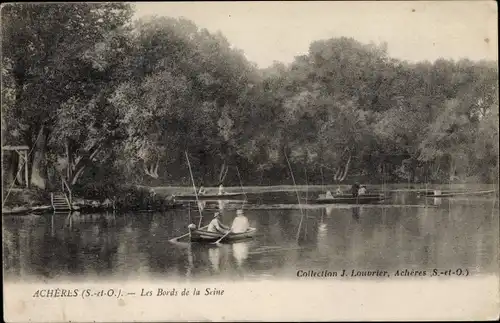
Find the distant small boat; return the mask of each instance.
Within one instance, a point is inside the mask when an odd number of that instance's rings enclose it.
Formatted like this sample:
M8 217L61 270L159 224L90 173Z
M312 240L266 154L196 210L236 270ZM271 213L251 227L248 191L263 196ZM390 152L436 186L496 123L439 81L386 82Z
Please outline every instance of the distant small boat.
M327 197L322 194L316 201L316 203L329 204L335 204L339 203L350 204L365 204L382 201L387 198L382 194L371 194L361 195L357 197L353 197L352 195L333 195L333 197Z
M217 194L207 194L199 195L197 196L193 194L173 195L171 196L175 200L197 200L195 199L202 200L230 200L240 198L245 195L243 194L245 193L226 193L221 195Z
M426 197L441 198L445 197L464 196L472 196L485 195L492 194L496 191L494 190L487 190L483 191L474 191L470 192L462 191L447 191L436 194L435 192L425 192L424 196Z
M421 190L417 191L417 194L426 196L427 195L435 195L436 193L437 192L441 192L437 194L442 194L459 193L463 193L468 191L462 190L436 190L428 189L426 190Z

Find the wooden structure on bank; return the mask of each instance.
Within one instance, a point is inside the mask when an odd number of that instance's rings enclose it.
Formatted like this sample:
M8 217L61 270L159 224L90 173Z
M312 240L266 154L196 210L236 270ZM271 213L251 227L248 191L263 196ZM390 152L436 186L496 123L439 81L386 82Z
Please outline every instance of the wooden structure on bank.
M20 174L23 169L24 171L24 180L26 188L29 188L29 176L28 157L28 153L29 147L27 146L13 146L7 145L2 147L2 152L9 151L13 151L18 154L20 159L24 161L23 162L19 168L18 170L18 174ZM15 183L16 179L17 175L16 175L13 180Z

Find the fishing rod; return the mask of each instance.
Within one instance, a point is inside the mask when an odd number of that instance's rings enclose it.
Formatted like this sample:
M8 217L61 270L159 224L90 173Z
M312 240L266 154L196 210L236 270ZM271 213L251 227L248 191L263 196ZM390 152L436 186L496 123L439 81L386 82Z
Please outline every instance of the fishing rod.
M239 171L238 167L236 166L237 173L239 178L240 183L240 187L242 191L245 196L245 202L248 200L247 194L246 193L243 188L242 181ZM245 203L243 205L243 209L245 204Z
M297 240L298 240L300 232L300 230L304 216L304 211L303 213L302 205L300 201L300 197L297 189L295 180L291 166L286 154L286 152L285 151L284 155L288 165L291 175L293 181L296 194L300 208L300 210L302 215L301 220L299 224L299 229L297 232Z
M195 184L193 175L187 151L186 149L185 154L187 160L188 166L190 173L194 190L195 196L198 204L199 202L197 191ZM200 218L198 226L199 227L201 226L202 218L202 212L200 208L198 208L200 214Z

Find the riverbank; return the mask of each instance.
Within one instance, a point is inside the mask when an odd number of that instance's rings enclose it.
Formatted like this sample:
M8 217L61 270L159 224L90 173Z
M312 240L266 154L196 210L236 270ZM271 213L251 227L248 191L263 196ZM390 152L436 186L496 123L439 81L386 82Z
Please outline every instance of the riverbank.
M193 188L189 186L169 186L155 187L141 186L133 187L129 186L107 191L93 190L81 190L80 196L84 194L89 198L73 197L72 210L87 213L118 210L123 211L145 210L152 211L163 211L183 206L183 203L172 201L171 195L193 194ZM6 215L20 215L34 213L54 212L50 202L50 192L41 190L13 189L9 195L6 203L2 208L2 213ZM366 185L370 192L405 192L438 189L443 190L463 190L474 191L496 189L495 185L487 184L435 184L431 185L419 184L410 185L402 183L398 184L376 185ZM350 185L329 185L286 185L266 186L224 187L226 192L235 193L256 194L286 192L322 192L326 190L336 190L338 186L342 191L349 191ZM207 194L219 192L217 187L206 187Z
M121 208L111 205L107 205L94 200L88 200L86 204L82 205L78 203L73 204L71 210L67 209L61 211L78 211L82 213L90 213L110 211L117 211L124 212L128 211L145 210L153 212L156 211L164 211L182 206L185 204L168 201L159 205L150 205L145 208L139 206L137 207ZM42 214L57 211L50 205L40 205L38 206L26 206L4 207L2 209L2 215L17 215Z
M73 199L71 207L61 208L60 211L78 211L84 213L90 213L108 211L133 211L138 210L159 211L163 211L182 206L183 204L161 196L152 194L148 189L142 188L121 187L111 194L104 192L88 192L87 196L91 196L91 198L85 198L73 195ZM45 190L29 189L12 189L9 194L2 208L2 215L16 215L39 214L56 211L51 202L51 192Z

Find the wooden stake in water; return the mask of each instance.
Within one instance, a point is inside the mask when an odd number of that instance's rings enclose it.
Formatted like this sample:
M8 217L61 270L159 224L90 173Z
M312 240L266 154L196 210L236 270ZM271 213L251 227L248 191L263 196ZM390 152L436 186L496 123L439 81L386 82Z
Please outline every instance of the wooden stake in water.
M196 186L195 185L193 174L191 168L187 151L185 151L185 155L187 160L188 166L190 173L191 178L197 203L199 203ZM202 218L202 212L200 208L198 208L200 214L200 218L198 226L199 227L201 226Z

